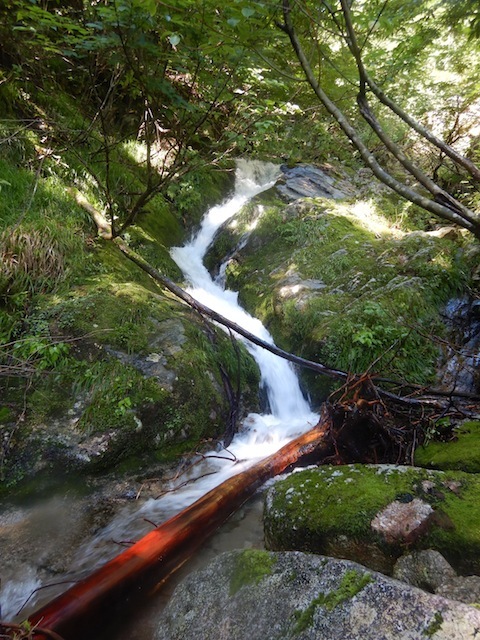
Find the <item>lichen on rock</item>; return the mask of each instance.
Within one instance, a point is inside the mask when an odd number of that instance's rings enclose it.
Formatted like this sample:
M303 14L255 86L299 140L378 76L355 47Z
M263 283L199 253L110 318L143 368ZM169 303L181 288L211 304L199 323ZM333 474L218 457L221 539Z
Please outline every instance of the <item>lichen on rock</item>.
M203 569L190 575L176 588L155 635L156 640L225 640L343 640L347 638L367 640L423 640L431 637L437 640L475 640L480 624L480 613L477 609L430 594L370 571L359 565L351 562L296 552L270 553L270 571L261 578L232 593L230 589L232 577L245 551L235 551L221 555Z

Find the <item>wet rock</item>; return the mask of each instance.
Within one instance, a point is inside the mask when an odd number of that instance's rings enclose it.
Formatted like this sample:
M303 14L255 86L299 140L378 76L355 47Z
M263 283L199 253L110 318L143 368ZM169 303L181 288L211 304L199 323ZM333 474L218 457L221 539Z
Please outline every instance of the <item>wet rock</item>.
M295 552L277 553L244 551L223 554L201 571L188 576L175 591L155 636L156 640L224 640L280 640L291 638L298 640L338 640L342 639L383 640L420 640L428 637L437 640L472 640L477 637L480 626L480 610L430 594L369 571L356 563Z
M106 347L106 350L124 364L133 366L145 376L155 378L166 390L171 391L176 378L176 372L168 367L168 358L180 352L186 340L185 330L182 322L174 317L161 322L151 319L156 328L154 336L150 338L146 355L130 354Z
M454 471L444 472L391 465L346 465L310 469L291 474L273 485L267 493L264 523L266 546L274 550L298 549L353 560L379 571L390 574L396 561L407 550L437 549L458 570L468 574L480 571L480 536L477 524L480 519L480 476Z
M304 300L309 297L308 294L319 291L327 287L321 280L313 279L302 279L296 270L292 268L288 269L283 278L279 281L277 286L279 297L283 299L289 299L293 298L297 300Z
M309 165L301 164L291 168L282 165L283 178L284 182L277 185L277 191L287 200L292 201L301 198L329 198L340 199L346 197L346 192L347 186L345 182L337 180L320 168Z
M452 347L447 347L443 356L443 363L440 369L439 375L442 387L446 389L455 389L456 391L476 393L480 390L480 301L464 296L449 301L445 308L444 315L447 326L449 328Z

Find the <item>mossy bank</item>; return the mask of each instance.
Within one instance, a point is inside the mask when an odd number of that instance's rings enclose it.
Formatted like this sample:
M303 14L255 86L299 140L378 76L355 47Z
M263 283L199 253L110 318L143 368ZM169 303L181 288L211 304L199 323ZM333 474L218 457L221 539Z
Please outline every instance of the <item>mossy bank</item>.
M2 375L0 379L0 492L11 492L14 486L35 476L38 485L73 473L138 472L176 460L181 453L196 451L212 439L220 439L228 427L234 401L237 416L257 408L258 369L246 350L169 294L120 252L112 242L99 238L95 224L76 196L79 191L92 207L101 211L109 204L85 167L95 151L95 143L43 160L37 175L29 169L36 161L42 131L25 128L12 133L13 121L0 125L8 141L0 162L2 196L0 222L0 334ZM183 275L168 253L171 247L183 243L207 207L223 198L232 187L232 174L227 163L222 171L203 166L173 181L167 190L150 198L123 235L125 242L159 271L178 282ZM138 189L144 177L141 163L131 159L141 153L141 143L129 142L115 150L112 165L117 173L110 192L121 212L126 191ZM67 120L78 116L70 100L64 93L48 103L49 116Z

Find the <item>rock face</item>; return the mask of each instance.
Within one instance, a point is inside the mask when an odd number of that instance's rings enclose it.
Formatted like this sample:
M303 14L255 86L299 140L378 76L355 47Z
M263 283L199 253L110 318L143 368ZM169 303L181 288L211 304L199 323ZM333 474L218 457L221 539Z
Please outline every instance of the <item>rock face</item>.
M459 576L439 552L432 550L427 550L405 555L397 561L393 573L394 577L409 584L437 594L450 599L470 604L476 604L480 602L480 576Z
M276 550L295 550L309 551L357 561L375 570L390 574L396 560L408 550L435 549L442 553L455 568L466 573L476 573L480 568L480 539L478 528L480 517L480 480L476 475L459 472L443 472L390 465L347 465L306 470L292 474L271 487L266 497L265 536L267 547Z
M176 590L166 610L164 620L156 634L156 640L284 640L288 639L305 640L418 640L430 638L437 640L468 640L480 637L480 613L477 609L427 593L372 572L355 563L296 552L274 553L250 550L225 553L203 570L189 576Z
M452 340L455 344L455 348L449 347L445 350L443 367L440 373L441 383L445 389L454 389L458 391L476 393L480 388L480 376L479 372L480 358L480 300L464 296L449 301L445 308L444 314L447 326L452 336Z
M344 181L340 181L336 180L325 171L320 168L304 164L300 164L290 168L284 165L282 167L284 182L277 185L277 191L286 199L290 201L305 197L314 198L329 198L340 199L346 197L347 193L351 190L351 186Z

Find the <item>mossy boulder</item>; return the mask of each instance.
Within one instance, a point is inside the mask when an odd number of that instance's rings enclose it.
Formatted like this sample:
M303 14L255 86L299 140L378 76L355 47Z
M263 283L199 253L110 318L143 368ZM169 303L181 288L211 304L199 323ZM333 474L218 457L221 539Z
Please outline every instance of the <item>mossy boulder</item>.
M249 550L222 554L204 568L187 576L174 592L155 633L155 640L224 640L351 640L428 640L475 640L480 623L480 612L475 608L428 593L371 571L353 562L295 552L272 553ZM244 575L245 565L249 567L248 578L239 584L238 575Z
M408 549L437 549L458 570L473 573L480 571L480 478L475 475L453 471L444 472L390 465L346 465L321 467L295 473L276 483L267 494L265 516L265 536L268 547L277 550L296 549L351 559L386 573L391 572L394 562Z
M440 441L434 440L430 441L425 445L418 448L415 453L415 464L423 467L446 470L456 469L471 473L480 473L480 421L467 421L457 427L454 431L453 437L446 441Z

